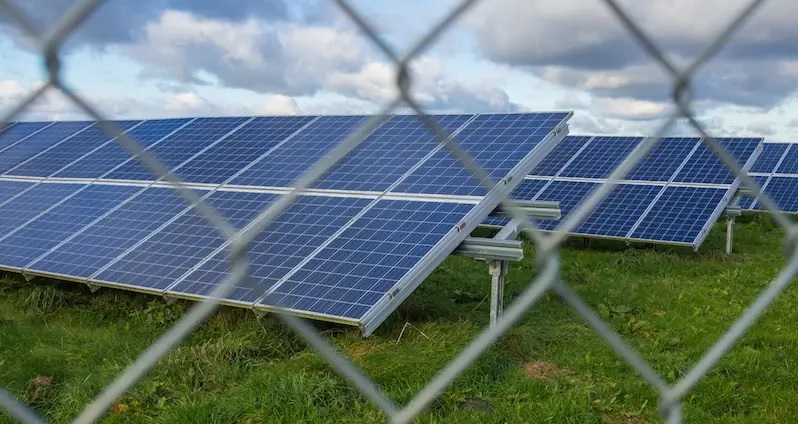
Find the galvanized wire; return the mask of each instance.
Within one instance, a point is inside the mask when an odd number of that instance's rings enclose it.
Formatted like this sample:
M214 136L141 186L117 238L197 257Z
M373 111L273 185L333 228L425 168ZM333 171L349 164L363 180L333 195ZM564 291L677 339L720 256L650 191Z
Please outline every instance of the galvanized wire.
M682 418L681 401L786 288L798 272L798 228L784 216L755 180L742 172L742 167L698 121L692 108L692 81L695 73L728 44L736 31L759 10L766 0L754 0L736 16L688 67L681 69L667 58L664 51L615 0L603 0L632 38L640 42L644 49L673 79L673 100L676 110L654 135L643 142L618 165L606 182L596 189L561 222L557 232L547 235L540 233L511 199L503 199L500 206L525 225L523 231L537 245L536 254L542 269L495 324L480 334L405 405L399 406L383 394L370 378L303 320L276 310L278 317L312 347L345 379L385 414L390 422L404 423L413 421L457 378L549 291L557 294L611 347L660 394L660 411L665 422L680 423ZM678 382L670 386L561 278L560 246L570 231L578 226L634 167L654 149L666 132L680 119L685 119L702 137L703 142L758 198L788 236L790 259L779 274L728 330ZM159 178L168 182L178 195L220 232L228 246L230 269L223 283L205 300L196 304L107 387L74 420L79 423L96 422L121 397L210 316L218 306L218 300L249 278L249 264L244 253L250 243L290 206L302 190L309 187L363 141L364 136L400 105L409 107L442 145L489 190L496 184L457 142L457 137L445 132L412 96L413 79L409 70L413 61L476 4L483 0L467 0L458 5L409 48L406 56L399 55L379 34L378 28L346 0L335 0L338 7L395 66L398 99L384 106L382 111L351 134L297 180L292 191L266 207L242 231L237 231L221 215L191 190L150 152L108 120L89 102L60 79L60 50L63 43L105 0L85 0L74 5L47 35L40 34L28 18L6 0L0 0L0 12L39 44L48 81L28 95L3 116L0 128L14 120L49 90L58 90L99 123L102 128ZM32 410L0 388L0 408L18 420L28 423L45 422Z

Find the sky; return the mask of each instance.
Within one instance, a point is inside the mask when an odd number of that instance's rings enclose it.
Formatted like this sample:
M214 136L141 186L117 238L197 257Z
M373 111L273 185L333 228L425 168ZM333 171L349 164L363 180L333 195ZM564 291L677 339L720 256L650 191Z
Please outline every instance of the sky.
M66 41L60 51L62 81L112 119L239 115L317 114L365 114L377 112L396 96L396 67L332 0L106 0ZM411 63L413 97L430 113L488 113L574 110L570 125L572 134L652 135L672 112L673 79L643 50L603 0L483 0L471 9ZM798 141L798 26L794 22L798 7L794 0L767 0L693 80L693 106L701 122L716 136L757 136L772 141ZM687 66L751 0L618 0L621 6L677 65ZM362 0L349 3L400 56L459 4L454 0L413 0L391 1ZM36 45L7 14L0 13L0 112L9 110L48 78ZM51 30L74 2L69 0L11 0L41 33ZM25 120L58 120L85 119L85 114L54 90L26 111ZM669 134L696 135L682 121Z

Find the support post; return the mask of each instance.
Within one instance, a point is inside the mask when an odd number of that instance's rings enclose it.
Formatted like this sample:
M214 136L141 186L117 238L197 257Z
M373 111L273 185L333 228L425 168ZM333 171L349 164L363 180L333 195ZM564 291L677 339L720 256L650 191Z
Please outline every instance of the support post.
M734 216L727 217L726 240L726 254L729 255L732 253L733 247L733 238L735 218Z
M508 269L508 261L500 260L489 261L489 271L492 280L491 285L490 314L490 327L494 327L502 315L503 307L504 289L505 281Z

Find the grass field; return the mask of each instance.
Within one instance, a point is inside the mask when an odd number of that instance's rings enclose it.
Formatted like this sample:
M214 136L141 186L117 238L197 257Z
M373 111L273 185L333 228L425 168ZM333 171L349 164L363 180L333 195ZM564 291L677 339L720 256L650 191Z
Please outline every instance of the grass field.
M681 249L628 248L621 243L592 243L590 249L581 249L577 241L563 250L564 274L573 287L669 381L674 381L694 364L784 264L782 235L764 220L755 219L737 226L734 255L723 255L724 231L720 224L698 253ZM384 422L384 418L296 337L270 317L259 320L250 312L225 307L113 407L106 422L251 423ZM549 294L519 325L493 347L422 416L420 422L552 423L658 423L657 394L556 297ZM92 294L84 286L41 280L30 283L10 274L0 282L0 383L54 422L66 422L187 309L188 303L167 304L159 298L106 289ZM354 328L319 324L327 337L369 373L395 402L405 402L488 323L489 279L485 264L461 257L450 257L371 338L362 338ZM798 415L798 295L790 289L684 402L685 421L738 423L793 422ZM511 264L507 290L507 303L528 283L535 270L532 247L524 262Z

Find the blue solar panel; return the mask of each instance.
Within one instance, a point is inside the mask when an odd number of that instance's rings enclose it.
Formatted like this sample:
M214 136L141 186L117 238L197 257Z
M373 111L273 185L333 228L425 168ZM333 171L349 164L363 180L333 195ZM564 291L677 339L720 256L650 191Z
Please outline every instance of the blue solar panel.
M23 192L0 207L0 235L4 235L15 229L72 194L82 186L75 184L38 184Z
M7 174L12 175L45 177L49 176L94 150L100 147L107 142L112 142L113 138L98 125L94 125L62 143L56 145L32 157L9 170ZM120 121L116 123L124 132L141 121Z
M54 123L50 122L20 122L8 126L2 131L0 131L0 151L14 144L40 130Z
M181 167L178 173L185 181L193 182L221 184L262 155L267 152L313 119L308 116L287 116L283 117L257 117L223 140Z
M0 206L11 199L18 194L34 186L34 183L25 182L19 181L0 181Z
M121 257L92 279L112 283L133 284L152 291L162 291L218 248L222 246L225 240L218 230L192 209L153 234L144 242ZM218 192L208 197L212 206L233 226L240 229L260 212L272 198L272 195L234 192Z
M763 150L749 172L756 173L773 173L777 165L784 153L791 144L786 143L762 143Z
M526 179L515 188L511 194L511 198L517 200L535 200L540 191L550 181L533 179Z
M81 122L58 122L29 137L14 145L0 151L0 172L4 173L10 169L36 154L49 147L56 144L93 124L93 122L79 121Z
M640 217L662 189L661 186L622 184L616 186L610 193L608 197L599 204L573 233L595 236L616 237L625 237Z
M157 157L159 161L169 169L174 171L178 166L238 127L251 118L241 117L230 117L228 118L198 118L163 141L152 146L148 151ZM132 180L152 180L157 178L147 167L137 161L132 161L123 165L109 174L106 178Z
M635 239L646 240L663 240L671 242L689 244L694 243L709 222L709 218L718 207L722 199L728 192L728 188L668 187L631 236Z
M779 177L773 176L766 188L765 192L781 211L798 212L798 178L788 177ZM765 210L764 206L758 199L753 207L758 210Z
M798 174L798 148L794 146L790 147L781 163L775 171L776 173L785 174Z
M250 245L247 255L250 260L253 286L241 285L226 297L237 302L252 303L306 257L316 249L367 205L371 200L354 198L301 196L263 232ZM189 297L198 297L207 296L222 282L230 267L227 251L222 251L209 259L189 275L169 290L168 294Z
M99 178L120 165L129 161L131 167L142 166L137 160L133 159L131 153L122 146L118 141L114 141L105 145L77 162L54 174L55 177L72 178ZM190 121L190 119L167 119L146 121L130 131L126 134L136 140L142 147L147 148Z
M335 166L314 185L315 188L327 189L350 190L385 191L424 157L432 152L440 143L415 115L400 115L393 117L362 142L359 146L343 159L337 162ZM446 116L432 116L443 130L450 134L469 120L472 115L450 115Z
M607 178L612 172L632 151L635 147L641 143L643 139L640 137L600 137L596 136L590 143L568 166L563 169L560 175L566 177L597 178Z
M730 170L703 141L702 143L675 177L674 181L711 184L731 184L736 179ZM757 138L721 138L716 139L735 159L740 166L744 165L751 157L761 140Z
M368 120L368 116L321 116L280 148L265 159L255 164L229 183L233 184L244 185L289 187L294 185L295 181L336 145L343 141L347 136Z
M561 216L565 219L583 199L590 194L592 190L598 187L599 183L564 181L553 181L544 191L539 194L536 200L547 201L558 201L561 212ZM533 223L540 229L546 231L554 230L563 221L549 220L541 220Z
M420 259L429 253L432 249L474 206L465 204L381 200L300 269L272 291L259 305L275 306L347 318L356 320L361 318L379 301L388 295L400 280L417 265Z
M140 189L135 187L103 185L90 185L67 200L27 225L2 239L0 246L0 262L5 266L21 268L48 251L73 234Z
M471 157L496 182L507 175L522 159L529 155L538 144L570 116L565 113L541 113L537 114L500 114L480 115L459 132L456 138L457 142ZM443 149L427 160L392 192L459 195L485 195L487 190L462 163L455 158L447 149Z
M753 204L755 197L747 196L742 196L739 200L739 207L744 210L750 209ZM751 176L759 185L761 187L764 185L768 178L768 176L758 175L756 176Z
M87 278L117 257L174 216L186 209L187 205L171 189L161 188L148 188L143 191L100 220L82 231L73 238L28 267L34 271Z
M568 136L551 152L545 158L529 175L550 176L554 176L560 171L589 140L593 138L592 136Z
M692 151L700 141L700 138L694 137L683 138L677 137L669 137L661 139L655 148L635 166L625 179L630 180L653 181L660 182L670 180L681 164L685 161Z

